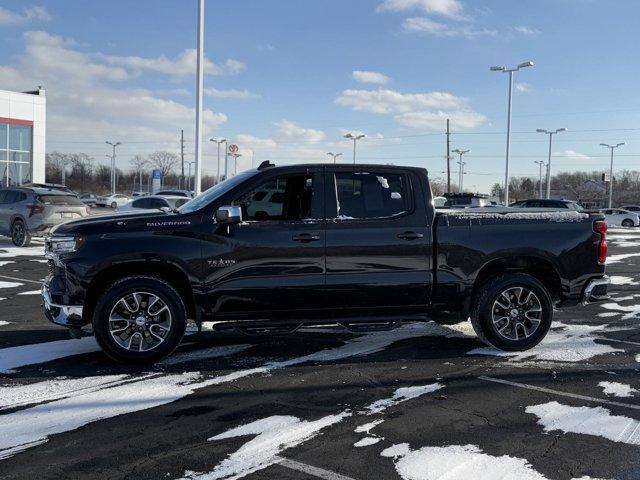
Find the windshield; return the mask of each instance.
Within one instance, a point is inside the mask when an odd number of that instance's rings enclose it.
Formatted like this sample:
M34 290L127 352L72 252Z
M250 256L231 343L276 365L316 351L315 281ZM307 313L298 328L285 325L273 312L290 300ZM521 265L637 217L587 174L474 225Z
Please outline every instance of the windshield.
M179 208L180 213L190 213L200 209L207 205L220 196L226 193L241 183L250 178L258 173L256 170L250 170L238 174L223 181L215 185L189 201Z

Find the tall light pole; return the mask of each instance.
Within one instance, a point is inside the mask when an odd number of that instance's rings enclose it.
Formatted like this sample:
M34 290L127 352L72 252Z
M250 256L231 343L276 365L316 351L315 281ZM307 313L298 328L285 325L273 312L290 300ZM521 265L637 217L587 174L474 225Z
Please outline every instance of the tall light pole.
M122 143L120 142L115 142L106 141L105 143L112 146L113 150L113 153L111 157L111 191L112 195L115 194L116 174L115 170L116 166L115 167L116 161L116 147Z
M237 159L242 156L242 154L236 153L231 153L231 155L234 159L234 177L237 173Z
M343 137L345 138L353 140L353 162L355 166L356 160L356 145L357 141L363 138L365 138L366 134L362 134L356 135L352 133L348 133Z
M511 124L512 97L513 77L513 73L523 68L534 66L532 61L526 61L513 68L509 68L501 66L496 66L490 67L490 71L509 73L508 96L507 134L506 149L505 182L505 206L509 206L509 172L510 150Z
M609 183L610 181L609 195L608 208L612 208L612 203L613 181L613 169L614 149L615 149L626 144L622 142L615 145L611 145L602 143L600 145L610 149L611 154L610 161L610 174Z
M196 195L201 193L202 154L202 125L203 83L204 55L203 51L204 47L204 0L198 0L198 15L197 38L197 67L196 98L196 114L195 137L195 186L194 190Z
M338 157L344 155L341 153L326 152L328 153L326 154L332 157L333 157L333 163L336 164L336 161Z
M547 180L546 193L546 198L548 199L550 198L551 176L551 169L552 147L552 141L553 135L558 133L567 131L567 128L562 127L555 130L556 131L551 131L544 129L536 129L536 132L541 133L548 134L549 136L548 158L547 165L547 175L546 182Z
M211 138L210 141L216 143L217 145L217 178L216 183L220 183L220 145L221 143L225 143L225 148L227 140L225 138L218 140L214 138Z
M543 192L542 173L542 169L545 164L545 162L540 160L539 161L535 161L533 162L539 165L539 199L543 199Z
M452 153L456 153L459 155L459 159L458 164L460 165L459 180L459 190L461 194L463 191L463 183L464 165L467 163L462 161L462 156L471 151L468 149L466 150L456 149L452 151Z

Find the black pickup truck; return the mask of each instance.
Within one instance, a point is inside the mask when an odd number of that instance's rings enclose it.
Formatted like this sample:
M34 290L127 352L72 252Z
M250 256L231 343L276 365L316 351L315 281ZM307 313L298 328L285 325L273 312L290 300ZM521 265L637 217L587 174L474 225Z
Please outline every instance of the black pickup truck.
M502 209L434 210L427 170L419 168L373 165L303 165L276 167L265 161L258 169L246 171L216 185L173 212L159 211L89 218L60 225L45 242L50 271L42 289L46 316L54 323L68 327L74 337L90 323L101 348L114 359L129 362L150 362L170 353L181 342L187 321L212 322L216 329L232 328L259 333L291 331L304 324L336 323L356 331L390 328L403 321L426 320L448 323L470 320L480 339L503 350L527 350L542 340L551 325L554 306L594 302L606 298L609 280L604 273L607 250L605 225L600 214Z

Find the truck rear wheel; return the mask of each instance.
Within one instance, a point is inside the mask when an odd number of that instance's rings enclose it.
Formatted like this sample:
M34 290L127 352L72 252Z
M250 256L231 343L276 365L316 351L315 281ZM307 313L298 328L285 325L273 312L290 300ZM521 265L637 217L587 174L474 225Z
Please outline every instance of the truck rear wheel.
M106 354L115 360L125 363L151 363L171 353L178 345L184 335L187 315L185 306L179 294L170 284L157 277L137 276L122 279L114 283L99 297L94 310L93 322L94 334L99 344Z
M546 335L551 325L553 317L553 305L551 297L545 286L538 280L530 275L518 273L502 275L494 278L485 283L475 297L471 313L471 319L474 330L481 340L501 350L510 351L522 351L530 349L539 343Z

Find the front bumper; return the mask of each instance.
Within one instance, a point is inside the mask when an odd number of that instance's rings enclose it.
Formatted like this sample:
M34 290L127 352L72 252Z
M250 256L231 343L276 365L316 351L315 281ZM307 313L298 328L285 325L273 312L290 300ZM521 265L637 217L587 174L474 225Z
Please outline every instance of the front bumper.
M48 283L44 282L41 290L43 301L43 306L45 314L48 320L55 324L70 327L80 328L80 327L84 326L82 315L83 311L83 305L62 305L53 303Z
M605 277L590 280L587 284L582 295L582 305L585 306L591 303L600 302L609 298L607 291L611 282L609 276L603 276Z

